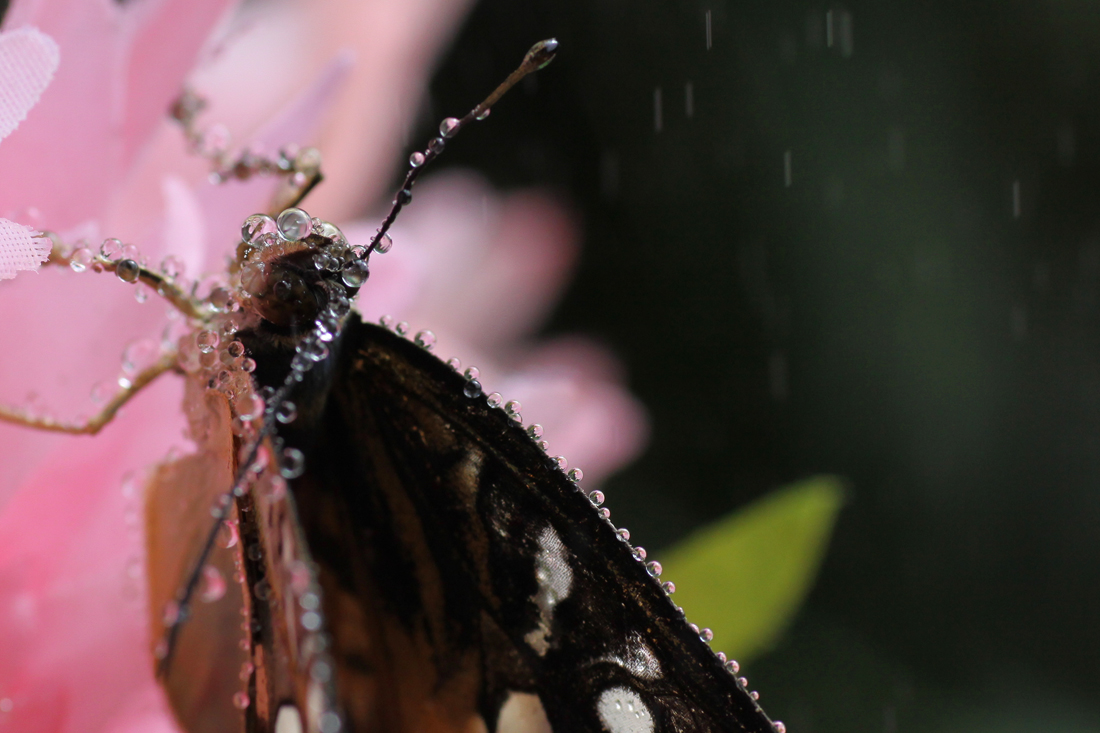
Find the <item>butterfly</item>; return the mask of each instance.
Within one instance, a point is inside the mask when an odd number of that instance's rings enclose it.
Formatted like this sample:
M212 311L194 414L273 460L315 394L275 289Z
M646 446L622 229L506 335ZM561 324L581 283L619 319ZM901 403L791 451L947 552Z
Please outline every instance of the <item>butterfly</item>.
M352 247L339 229L297 207L321 176L311 161L296 161L279 217L255 214L246 221L229 285L199 300L129 258L69 253L56 257L149 284L202 327L181 338L178 351L141 374L104 410L104 420L141 386L170 368L186 374L185 408L197 452L158 467L147 490L148 575L156 670L186 731L309 733L446 731L663 733L677 731L785 731L765 715L734 662L709 649L709 631L692 626L670 597L674 588L624 529L613 526L601 492L581 489L582 476L546 454L539 425L524 427L515 405L483 390L477 372L431 354L432 334L363 322L350 305L369 277L370 255L389 248L388 228L407 203L418 174L464 126L484 117L508 88L555 57L557 42L535 44L515 73L463 119L447 118L425 152L415 154L390 212L368 247ZM185 122L195 110L184 102L174 115Z

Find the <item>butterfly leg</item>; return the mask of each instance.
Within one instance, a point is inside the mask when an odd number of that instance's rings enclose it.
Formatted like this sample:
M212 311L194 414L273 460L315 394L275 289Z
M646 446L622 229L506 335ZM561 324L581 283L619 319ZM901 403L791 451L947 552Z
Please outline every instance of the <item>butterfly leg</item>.
M160 273L149 269L133 260L124 259L112 260L97 254L88 261L79 263L82 267L93 271L115 273L123 282L134 283L141 282L162 297L186 317L202 319L212 314L213 305L196 297L182 289L171 279ZM45 264L53 266L73 266L74 258L79 250L66 247L57 236L47 232L46 235L54 242L49 258Z
M94 435L113 419L120 408L142 389L162 374L175 368L177 356L174 351L164 354L156 363L136 374L129 386L117 393L100 412L85 422L74 423L64 422L48 417L38 417L29 415L19 409L0 405L0 422L7 422L35 429L61 433Z
M249 148L231 152L228 132L220 124L201 129L197 118L207 104L206 100L192 90L185 88L172 106L170 115L181 125L186 140L192 152L210 161L213 168L210 181L220 184L233 179L246 180L255 175L273 175L283 178L268 213L275 215L287 208L297 206L322 179L320 151L312 147L287 146L273 155L266 155L257 150Z

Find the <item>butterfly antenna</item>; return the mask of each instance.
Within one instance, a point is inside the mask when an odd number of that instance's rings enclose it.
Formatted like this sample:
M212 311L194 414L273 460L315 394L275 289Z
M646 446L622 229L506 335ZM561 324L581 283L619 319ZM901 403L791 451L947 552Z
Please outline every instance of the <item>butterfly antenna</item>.
M468 124L485 119L496 102L516 84L526 76L545 67L555 58L559 43L555 38L538 42L528 51L519 67L515 70L486 98L462 118L449 117L442 121L439 128L440 136L431 140L426 151L413 153L410 157L410 169L393 201L391 209L362 256L364 260L376 249L403 207L411 201L412 194L411 189L423 168L442 153L447 140L454 137Z

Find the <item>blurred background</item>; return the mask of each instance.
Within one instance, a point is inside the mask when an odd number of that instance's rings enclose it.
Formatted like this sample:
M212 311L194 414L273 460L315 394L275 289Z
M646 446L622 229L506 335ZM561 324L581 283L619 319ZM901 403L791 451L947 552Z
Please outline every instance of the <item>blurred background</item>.
M557 191L583 220L585 241L580 272L546 330L588 333L609 345L627 364L631 387L650 409L655 431L647 454L606 486L617 518L652 549L670 545L698 526L790 482L824 472L845 478L848 496L815 587L787 633L747 669L766 709L795 733L929 731L1100 731L1100 82L1100 6L1083 0L853 3L615 0L482 0L442 62L415 143L425 140L440 117L465 110L538 39L555 35L563 45L556 63L503 103L492 125L474 126L439 164L479 169L501 188L534 184Z

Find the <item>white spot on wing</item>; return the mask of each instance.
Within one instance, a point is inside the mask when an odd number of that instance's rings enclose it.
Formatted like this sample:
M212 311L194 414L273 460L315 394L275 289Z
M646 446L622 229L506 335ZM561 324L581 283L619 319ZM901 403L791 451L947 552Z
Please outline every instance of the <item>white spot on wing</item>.
M603 691L597 701L597 712L605 729L610 733L653 733L655 727L651 714L639 695L634 691L624 687L613 687Z
M303 729L301 718L297 708L292 705L284 705L278 709L275 725L275 733L302 733Z
M501 708L495 733L553 733L540 699L537 695L512 691Z
M538 550L535 573L539 588L532 598L539 609L539 620L537 628L527 633L524 640L542 657L549 649L549 638L554 607L562 600L567 598L571 588L573 576L566 549L559 536L551 526L545 526L538 539Z

